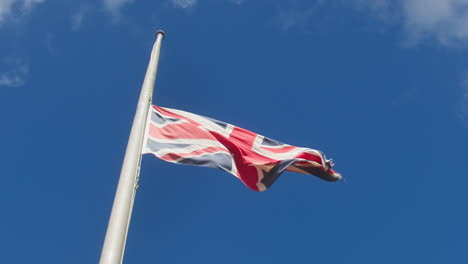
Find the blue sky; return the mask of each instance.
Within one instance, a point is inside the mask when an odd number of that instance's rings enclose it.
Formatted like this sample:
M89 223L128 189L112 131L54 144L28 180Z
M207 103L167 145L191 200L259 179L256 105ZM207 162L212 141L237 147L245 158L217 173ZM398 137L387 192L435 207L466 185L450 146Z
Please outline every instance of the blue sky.
M306 175L286 173L265 193L253 192L229 174L213 169L169 164L148 155L143 158L141 177L123 263L466 263L468 259L467 167L468 147L468 0L349 0L310 1L196 0L129 1L125 0L76 1L28 0L1 0L0 8L0 114L3 125L1 141L2 181L0 231L0 263L97 263L99 258L133 116L156 30L165 30L154 100L159 105L193 112L228 122L293 145L320 149L336 161L336 170L343 174L345 181L331 184Z

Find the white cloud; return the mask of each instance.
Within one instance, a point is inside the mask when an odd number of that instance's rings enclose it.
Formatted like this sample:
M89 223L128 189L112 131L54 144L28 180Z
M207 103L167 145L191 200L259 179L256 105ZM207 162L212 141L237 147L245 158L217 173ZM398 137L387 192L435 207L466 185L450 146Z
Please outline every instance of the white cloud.
M359 7L364 7L379 18L385 18L392 17L396 22L400 24L404 30L408 41L413 44L425 40L435 40L440 44L449 46L462 44L463 45L468 45L468 0L400 0L396 1L384 0L355 0Z
M5 72L1 73L0 74L0 87L16 87L21 86L25 84L26 78L29 72L29 65L23 62L23 61L19 59L15 59L13 60L9 60L7 64L11 69Z
M197 2L197 0L171 0L173 4L175 7L184 8L188 8L194 6Z
M8 19L17 20L30 12L34 5L40 3L44 2L46 0L0 0L0 25L6 22Z
M407 32L412 40L417 41L427 38L433 38L437 40L442 44L446 45L459 44L468 44L468 0L408 0L402 3L404 15L404 24Z

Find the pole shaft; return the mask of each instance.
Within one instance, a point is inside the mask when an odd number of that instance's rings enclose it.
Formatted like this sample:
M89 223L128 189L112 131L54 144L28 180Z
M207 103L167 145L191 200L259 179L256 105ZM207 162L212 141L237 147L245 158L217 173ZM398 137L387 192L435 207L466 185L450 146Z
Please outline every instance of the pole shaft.
M110 217L101 255L100 264L122 264L128 230L136 192L137 180L139 172L139 165L141 157L141 152L148 111L151 103L158 66L161 42L165 35L163 31L156 32L156 39L152 51L150 60L142 87L125 155L118 185Z

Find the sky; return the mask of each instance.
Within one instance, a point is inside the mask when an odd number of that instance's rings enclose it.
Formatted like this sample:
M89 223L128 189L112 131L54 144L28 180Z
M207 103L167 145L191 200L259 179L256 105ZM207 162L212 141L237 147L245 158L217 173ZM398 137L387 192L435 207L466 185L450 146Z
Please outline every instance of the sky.
M466 209L468 177L468 0L168 0L152 1L132 0L64 1L42 0L0 0L0 96L2 187L0 194L0 263L98 263L130 129L156 30L165 30L153 102L158 105L187 111L222 120L289 144L322 150L336 162L335 169L343 175L344 181L329 183L309 175L286 172L265 192L253 192L231 175L220 170L167 163L145 154L123 263L353 263L468 263L468 213Z

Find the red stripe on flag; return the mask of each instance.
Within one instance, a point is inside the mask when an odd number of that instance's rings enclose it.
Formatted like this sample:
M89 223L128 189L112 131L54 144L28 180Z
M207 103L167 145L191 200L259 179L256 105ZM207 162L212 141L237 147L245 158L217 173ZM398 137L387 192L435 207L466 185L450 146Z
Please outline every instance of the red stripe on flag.
M307 160L316 162L322 165L322 160L321 156L312 154L310 153L301 153L297 155L296 154L295 158L299 158Z
M149 135L154 138L163 139L203 139L216 140L210 133L190 123L181 123L177 124L170 124L161 128L157 127L150 123L149 130Z
M246 165L257 164L262 164L266 163L275 162L276 160L264 156L252 151L252 148L257 135L256 133L238 127L234 127L232 131L228 140L230 145L223 143L223 145L227 146L234 145L239 151L239 157L241 157ZM218 140L222 141L218 137Z
M297 149L297 147L293 146L286 146L279 148L272 148L261 146L261 148L269 151L275 153L284 153Z
M229 140L238 145L244 146L250 151L252 147L257 136L257 134L247 130L238 127L234 127L230 135Z

